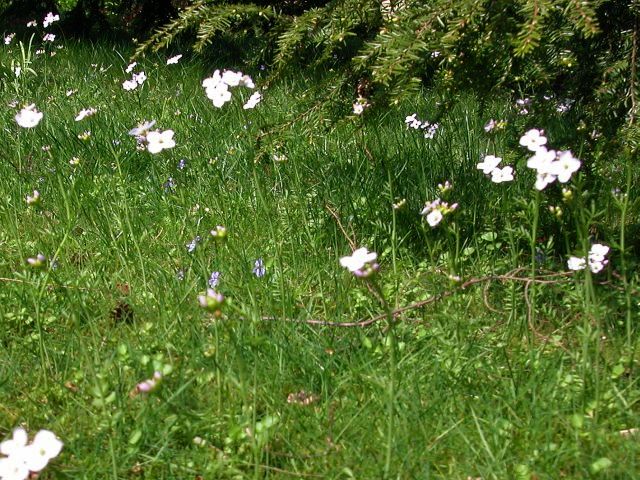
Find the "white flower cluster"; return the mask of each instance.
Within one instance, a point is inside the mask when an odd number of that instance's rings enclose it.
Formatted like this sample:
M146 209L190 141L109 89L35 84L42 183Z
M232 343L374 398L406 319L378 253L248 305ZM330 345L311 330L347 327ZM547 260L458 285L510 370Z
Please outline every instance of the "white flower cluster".
M483 160L483 161L477 164L477 168L482 170L485 175L491 175L492 182L497 183L501 183L511 181L513 181L513 167L507 166L500 168L498 166L503 158L492 155L486 155Z
M84 119L97 113L97 109L92 107L86 109L82 109L75 118L75 121L80 121Z
M608 263L606 256L609 252L610 248L608 246L601 244L593 244L590 249L587 258L571 256L568 260L568 269L576 271L586 269L587 263L592 273L600 273Z
M133 73L131 80L125 80L122 84L123 89L129 91L135 90L139 86L143 84L146 81L147 77L144 71L138 73ZM125 70L126 73L131 73L136 66L138 62L133 62L129 64Z
M48 33L43 36L43 41L48 42L54 42L55 40L55 34Z
M43 27L46 28L53 23L59 21L60 19L59 15L48 12L43 21ZM35 19L33 22L35 23Z
M408 128L416 129L416 130L420 129L424 131L424 137L430 139L434 137L436 132L439 127L439 123L431 123L427 121L422 121L417 118L417 114L415 113L405 118L405 123Z
M371 276L379 269L379 265L376 262L377 256L377 252L370 252L364 247L354 250L351 256L347 256L340 258L340 265L346 268L357 277L364 278Z
M15 33L12 33L4 37L4 41L5 45L10 45L13 40L15 36Z
M178 54L178 55L172 57L168 59L167 60L166 64L168 65L177 64L182 57L183 56L182 54Z
M220 70L215 70L212 76L203 80L202 85L205 89L207 96L217 108L221 108L226 103L231 100L231 93L228 88L242 86L252 89L256 87L250 76L244 75L241 71L236 72L229 70L224 70L221 74ZM261 96L258 92L258 96L252 95L247 103L244 107L246 109L253 108L261 100Z
M359 96L353 104L353 113L356 115L361 115L364 111L364 110L370 106L370 105L367 99L361 96Z
M534 156L528 159L527 163L527 167L536 170L537 176L535 188L542 191L548 185L557 180L562 183L568 182L573 174L581 167L581 161L573 156L572 152L568 150L564 151L548 150L546 147L547 139L544 135L544 131L536 129L531 129L520 138L520 145L525 147L530 151L534 152Z
M455 211L458 207L458 202L450 205L438 198L433 201L426 203L421 212L421 215L424 216L428 224L434 229L443 219L447 215Z
M51 459L55 458L60 452L63 446L63 442L58 439L53 432L46 430L40 430L35 436L32 443L28 444L28 436L26 431L22 428L16 428L13 433L13 437L0 443L0 453L5 456L0 458L0 480L24 480L30 477L31 474L36 474L44 469Z
M39 124L43 117L43 113L37 110L35 104L30 104L19 111L14 117L19 126L25 128L33 128Z
M168 130L162 131L158 130L150 131L151 127L155 125L155 120L148 122L146 121L129 131L129 135L133 135L143 151L145 147L152 154L158 153L165 149L169 149L175 147L176 144L173 138L174 134L174 130Z

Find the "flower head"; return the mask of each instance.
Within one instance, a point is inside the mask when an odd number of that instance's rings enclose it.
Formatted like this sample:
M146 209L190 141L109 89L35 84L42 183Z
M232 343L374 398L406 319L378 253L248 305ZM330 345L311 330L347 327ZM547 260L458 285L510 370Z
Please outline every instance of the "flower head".
M257 92L254 92L249 98L247 102L243 105L243 109L252 109L261 101L262 97L261 93Z
M503 158L492 155L486 155L482 162L478 163L476 167L482 170L484 174L490 174L499 165Z
M15 33L11 33L4 37L4 41L5 45L10 45L13 40L14 36L15 38Z
M427 222L432 228L437 226L442 220L444 217L442 213L439 209L435 209L431 211L425 217Z
M34 190L32 195L27 195L26 198L26 202L28 206L38 206L40 203L40 194L38 190Z
M127 91L130 91L136 89L138 85L134 80L125 80L122 84L123 89Z
M547 139L544 135L544 130L532 129L528 131L521 137L519 142L521 146L527 147L530 151L536 152L539 148L543 146L547 143Z
M264 262L262 258L257 258L259 259L255 260L254 265L253 272L255 276L259 278L263 277L266 273L266 268L264 264Z
M549 165L550 173L556 175L559 182L564 183L568 182L573 174L581 167L581 161L573 156L572 151L560 151L557 156L557 160L553 162Z
M97 113L97 109L92 107L86 109L82 109L75 118L75 121L80 121L84 119Z
M60 20L60 19L59 15L48 12L43 21L43 27L46 28L51 24Z
M166 63L167 65L176 64L177 64L180 59L181 59L183 55L181 54L179 54L168 59Z
M148 151L153 154L158 153L163 150L172 148L176 145L173 139L174 131L172 130L166 130L164 131L157 130L149 132L146 136L147 148Z
M54 42L56 37L55 34L48 33L43 36L43 41L48 42Z
M39 253L35 257L31 257L27 259L27 262L32 268L37 269L41 269L45 268L46 264L46 258L43 254Z
M226 227L225 227L221 225L217 225L214 229L210 231L211 236L216 240L221 241L225 240L227 237L228 232L227 231Z
M213 271L210 276L210 277L207 282L209 287L213 289L218 286L221 274L219 271Z
M509 166L506 166L501 169L496 167L491 173L491 181L495 183L500 183L512 181L514 180L513 171L513 167Z
M26 107L25 107L18 112L14 118L20 127L27 128L33 128L39 124L43 117L43 113L38 111L35 106L35 104L32 104Z
M205 293L198 296L198 301L201 307L208 311L212 312L220 316L221 312L220 310L225 300L225 296L211 288L208 288Z
M227 84L220 82L212 86L206 87L206 94L209 99L212 100L214 107L220 108L226 103L231 100L231 93L228 89Z
M346 268L356 276L365 278L370 276L379 269L379 265L375 262L377 258L377 252L369 252L366 247L361 247L353 252L351 256L347 256L340 258L340 265Z
M574 271L583 270L586 266L586 262L584 258L572 256L567 260L567 265L569 269Z

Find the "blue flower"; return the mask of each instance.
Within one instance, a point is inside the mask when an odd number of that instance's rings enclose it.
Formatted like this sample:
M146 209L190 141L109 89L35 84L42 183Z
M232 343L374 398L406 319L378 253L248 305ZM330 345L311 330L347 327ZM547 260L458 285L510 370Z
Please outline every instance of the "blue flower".
M258 258L255 262L254 264L253 273L259 278L263 277L266 273L266 269L262 258Z
M196 248L198 243L201 241L201 237L200 236L196 236L193 240L186 245L186 246L188 253L192 253Z
M186 159L182 159L178 162L177 166L178 170L183 170L186 166Z
M212 272L208 282L209 287L213 289L219 284L220 275L221 275L219 271L215 271L213 272Z

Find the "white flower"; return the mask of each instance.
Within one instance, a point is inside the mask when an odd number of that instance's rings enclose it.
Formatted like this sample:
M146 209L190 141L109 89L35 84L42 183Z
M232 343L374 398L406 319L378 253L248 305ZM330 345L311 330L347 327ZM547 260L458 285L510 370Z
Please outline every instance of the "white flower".
M417 114L415 113L411 115L406 117L405 119L405 123L408 125L416 121Z
M146 135L146 139L148 143L147 148L148 151L153 154L158 153L164 149L167 149L175 147L175 142L173 138L174 133L173 130L166 130L163 132L158 130L150 132Z
M82 109L79 113L75 118L75 121L79 121L83 120L83 119L93 115L97 112L96 108L91 107L87 109Z
M220 108L226 103L231 100L231 93L228 89L228 86L224 83L219 83L213 87L206 88L206 94L208 98L212 101L215 107Z
M609 253L610 249L610 247L602 244L593 244L590 249L589 255L592 256L602 259Z
M569 269L574 271L583 270L586 266L586 262L584 258L571 256L567 261L567 265Z
M490 119L484 127L485 132L489 133L491 131L497 126L497 124L496 120L492 119Z
M243 86L251 89L255 88L255 85L252 79L249 75L243 75L240 80L239 82L239 86Z
M426 220L427 222L432 228L437 226L442 220L443 216L442 212L438 209L435 209L426 215Z
M250 96L248 100L243 107L243 109L251 109L255 107L261 100L262 96L259 92L255 92Z
M541 147L547 143L547 137L543 136L544 132L543 130L531 129L522 136L519 141L520 145L526 147L531 151L535 152Z
M15 119L19 126L25 128L32 128L38 125L41 120L42 120L43 116L42 112L37 111L34 103L22 109L16 114Z
M155 125L156 121L152 120L153 121L144 121L143 123L132 129L128 132L129 134L130 135L138 137L142 136L146 136L147 132Z
M55 35L50 33L48 33L43 36L43 41L48 42L54 42L55 40Z
M55 16L52 12L48 12L43 21L43 27L46 28L51 24L55 22L60 20L60 19L59 15L55 14Z
M353 105L353 113L356 115L360 115L362 114L364 110L364 106L358 102L355 102Z
M212 77L207 78L203 80L202 85L205 89L214 88L220 83L221 83L222 79L220 72L217 68L213 73Z
M222 82L231 87L239 86L243 78L242 72L236 72L229 70L223 70L221 78Z
M40 430L36 435L32 443L24 451L23 459L26 463L28 469L33 472L39 472L45 468L50 460L58 456L63 446L63 442L58 439L53 432L46 430Z
M547 174L551 172L551 165L556 158L557 154L555 150L547 150L546 147L540 147L531 158L528 159L527 163L527 167L535 170L539 173Z
M14 71L15 76L18 77L21 75L21 67L19 66L15 66Z
M139 85L141 85L146 81L147 77L144 71L137 74L133 74L132 79L132 81L136 82Z
M546 188L547 186L555 181L557 177L555 175L548 173L542 173L538 172L535 184L535 188L540 191Z
M1 453L7 456L11 456L17 453L27 445L28 437L26 430L21 427L17 427L13 432L13 437L0 443L0 453Z
M558 153L557 157L557 161L552 162L549 166L549 173L556 175L559 182L564 183L569 181L573 173L579 169L581 165L581 161L573 156L572 151L563 151Z
M133 63L129 64L125 70L126 73L131 73L137 64L137 62L131 62Z
M339 259L340 265L348 269L350 272L359 277L366 277L370 275L378 269L378 265L374 263L377 258L377 253L373 252L368 252L367 248L363 247L354 251L351 256L346 256Z
M27 195L26 197L26 201L27 205L32 206L39 204L40 200L40 195L38 191L34 190L32 195Z
M27 23L26 25L28 28L37 27L37 22L36 20L32 20L28 22Z
M506 166L501 169L496 167L491 173L491 180L495 183L499 183L513 181L514 178L513 173L513 168L510 166Z
M15 38L15 33L12 33L4 37L4 41L5 45L9 45L13 40L14 36Z
M133 80L125 80L122 84L123 89L130 91L136 89L138 84Z
M497 168L498 164L502 161L503 158L492 155L486 155L483 160L483 161L477 164L477 169L481 169L484 174L491 174L493 170Z
M177 64L180 59L181 59L183 55L181 54L179 54L168 59L166 63L167 65L176 64Z
M0 479L5 480L26 480L29 476L29 469L27 466L22 454L17 454L9 457L0 458Z

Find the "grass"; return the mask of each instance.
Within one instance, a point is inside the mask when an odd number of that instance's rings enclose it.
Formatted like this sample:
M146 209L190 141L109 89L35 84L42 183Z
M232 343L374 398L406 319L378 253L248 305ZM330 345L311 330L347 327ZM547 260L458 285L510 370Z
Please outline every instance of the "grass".
M391 111L353 119L326 133L295 123L278 138L257 146L255 139L268 126L288 118L318 84L312 79L287 80L266 90L258 108L245 111L235 89L233 103L214 109L200 84L216 68L235 67L230 64L205 65L187 59L167 67L162 56L139 62L149 78L140 90L124 92L127 47L68 43L54 56L40 55L15 82L7 67L21 55L15 44L0 51L4 74L0 102L35 103L46 116L35 129L20 129L13 120L16 108L2 109L0 200L0 437L7 437L16 426L54 431L66 444L42 478L584 478L632 478L639 469L637 437L619 433L638 426L637 254L628 230L637 220L636 196L624 174L596 175L602 163L585 161L582 173L571 182L575 200L564 203L557 184L537 196L518 137L529 126L548 128L550 142L569 143L571 124L549 115L549 127L515 115L503 100L485 106L471 97L457 99L432 141L404 127L404 117L416 111L423 120L436 113L438 97L430 95ZM176 131L176 147L156 155L137 150L127 131L145 119ZM593 238L612 246L611 264L602 275L565 274L567 256L585 251ZM361 245L378 252L381 270L371 283L351 277L337 261ZM418 214L425 202L438 197L437 183L453 182L448 201L460 203L457 211L432 230ZM517 169L515 183L492 184L475 167L481 156L494 151ZM227 298L222 319L204 312L196 301L213 270L221 272L219 289ZM377 287L392 309L434 299L423 308L411 308L390 323L375 292ZM150 395L132 394L136 385L157 370L165 373L159 388ZM490 117L511 119L506 131L487 136L482 127ZM24 260L41 252L57 267L35 272ZM229 231L227 242L216 243L207 232L221 224ZM341 327L329 324L365 320L382 317L365 327ZM97 115L75 123L80 108L98 107ZM28 208L24 198L38 189L42 205ZM264 260L267 275L258 279L252 270L258 257ZM566 213L558 220L547 207L560 205ZM202 239L191 254L185 246L198 236ZM450 275L470 284L463 291ZM397 211L390 207L404 198L407 204ZM614 186L629 195L611 197Z

